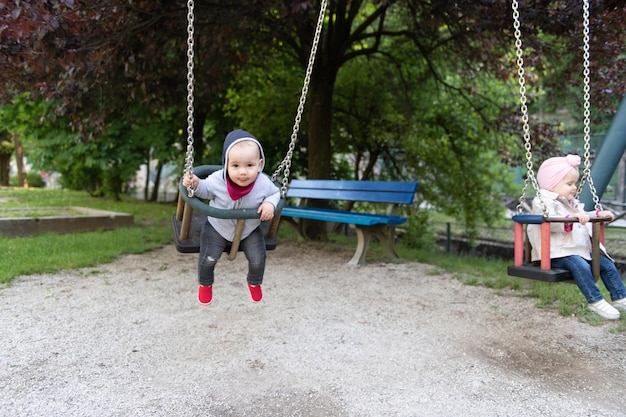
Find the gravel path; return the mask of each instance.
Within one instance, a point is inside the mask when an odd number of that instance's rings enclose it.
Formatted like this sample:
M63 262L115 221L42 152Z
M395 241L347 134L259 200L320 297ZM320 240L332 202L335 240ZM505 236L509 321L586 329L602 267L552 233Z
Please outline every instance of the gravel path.
M330 251L303 244L283 244L269 254L262 302L254 305L249 299L244 279L247 266L243 255L231 263L224 257L218 265L213 304L203 307L196 302L196 254L179 254L172 245L146 254L124 256L111 264L60 273L22 277L0 292L0 416L7 416L390 416L564 416L626 417L626 335L611 332L614 322L595 327L534 307L534 300L515 296L514 292L498 296L490 289L467 286L427 265L411 262L370 264L362 268L348 266L349 250Z

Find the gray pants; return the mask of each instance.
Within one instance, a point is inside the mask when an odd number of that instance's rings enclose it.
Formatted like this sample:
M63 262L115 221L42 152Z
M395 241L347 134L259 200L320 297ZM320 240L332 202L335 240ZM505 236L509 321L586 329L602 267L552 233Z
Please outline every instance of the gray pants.
M207 220L201 234L200 249L200 253L198 261L198 280L200 285L208 286L213 285L214 279L214 272L215 266L225 249L230 246L231 242L223 238ZM244 253L248 261L248 271L247 280L250 285L259 285L262 283L264 274L266 257L266 249L264 235L261 227L258 227L248 236L240 241L240 248Z

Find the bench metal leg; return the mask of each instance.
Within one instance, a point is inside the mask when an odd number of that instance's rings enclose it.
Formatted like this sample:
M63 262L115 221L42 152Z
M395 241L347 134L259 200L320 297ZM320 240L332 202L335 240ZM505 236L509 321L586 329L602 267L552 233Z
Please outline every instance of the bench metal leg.
M356 227L357 241L357 246L354 254L352 258L349 262L350 265L360 266L365 265L365 259L368 246L370 241L371 235L368 229L360 227Z
M387 225L375 225L373 226L354 226L357 236L357 247L353 256L349 263L350 265L361 266L366 264L365 260L368 247L372 236L376 237L380 242L386 255L391 258L398 258L394 245L395 231L395 227Z

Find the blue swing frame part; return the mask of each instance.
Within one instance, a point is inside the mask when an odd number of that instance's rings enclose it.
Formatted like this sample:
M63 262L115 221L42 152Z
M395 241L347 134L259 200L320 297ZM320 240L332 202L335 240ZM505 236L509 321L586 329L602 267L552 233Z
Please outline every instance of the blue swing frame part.
M569 217L544 217L543 215L519 214L512 217L514 224L514 264L507 269L508 275L548 282L564 282L575 283L570 273L567 269L557 268L551 268L550 251L550 224L555 222L562 223L574 223L579 221L575 218ZM595 282L600 278L600 242L604 242L604 227L609 218L601 217L591 217L592 227L592 271ZM530 224L536 224L541 225L541 236L542 244L541 261L531 262L531 245L527 238L526 227Z
M199 253L200 241L200 233L206 221L207 216L224 219L238 219L237 228L231 247L226 248L230 260L235 259L236 255L239 250L239 242L245 219L254 219L260 216L256 209L220 209L211 206L196 196L189 197L187 190L182 184L182 178L179 187L179 196L176 213L172 215L172 227L176 249L182 253ZM267 250L274 250L277 245L277 231L281 213L286 201L284 196L282 196L275 210L274 219L270 222L262 222L261 226L264 231ZM192 173L201 178L205 178L215 171L222 169L222 165L202 165L194 168Z

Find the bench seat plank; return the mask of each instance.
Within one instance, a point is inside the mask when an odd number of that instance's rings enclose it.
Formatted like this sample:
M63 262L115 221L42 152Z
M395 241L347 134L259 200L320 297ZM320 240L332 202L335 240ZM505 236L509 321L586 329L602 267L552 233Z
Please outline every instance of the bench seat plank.
M324 221L344 223L367 226L378 224L397 225L405 223L407 219L401 216L389 215L380 215L365 213L349 212L338 210L303 207L285 206L282 211L282 217L293 217Z
M286 197L318 199L328 200L361 201L396 204L412 204L417 187L417 182L353 181L325 180L293 180L290 184Z

